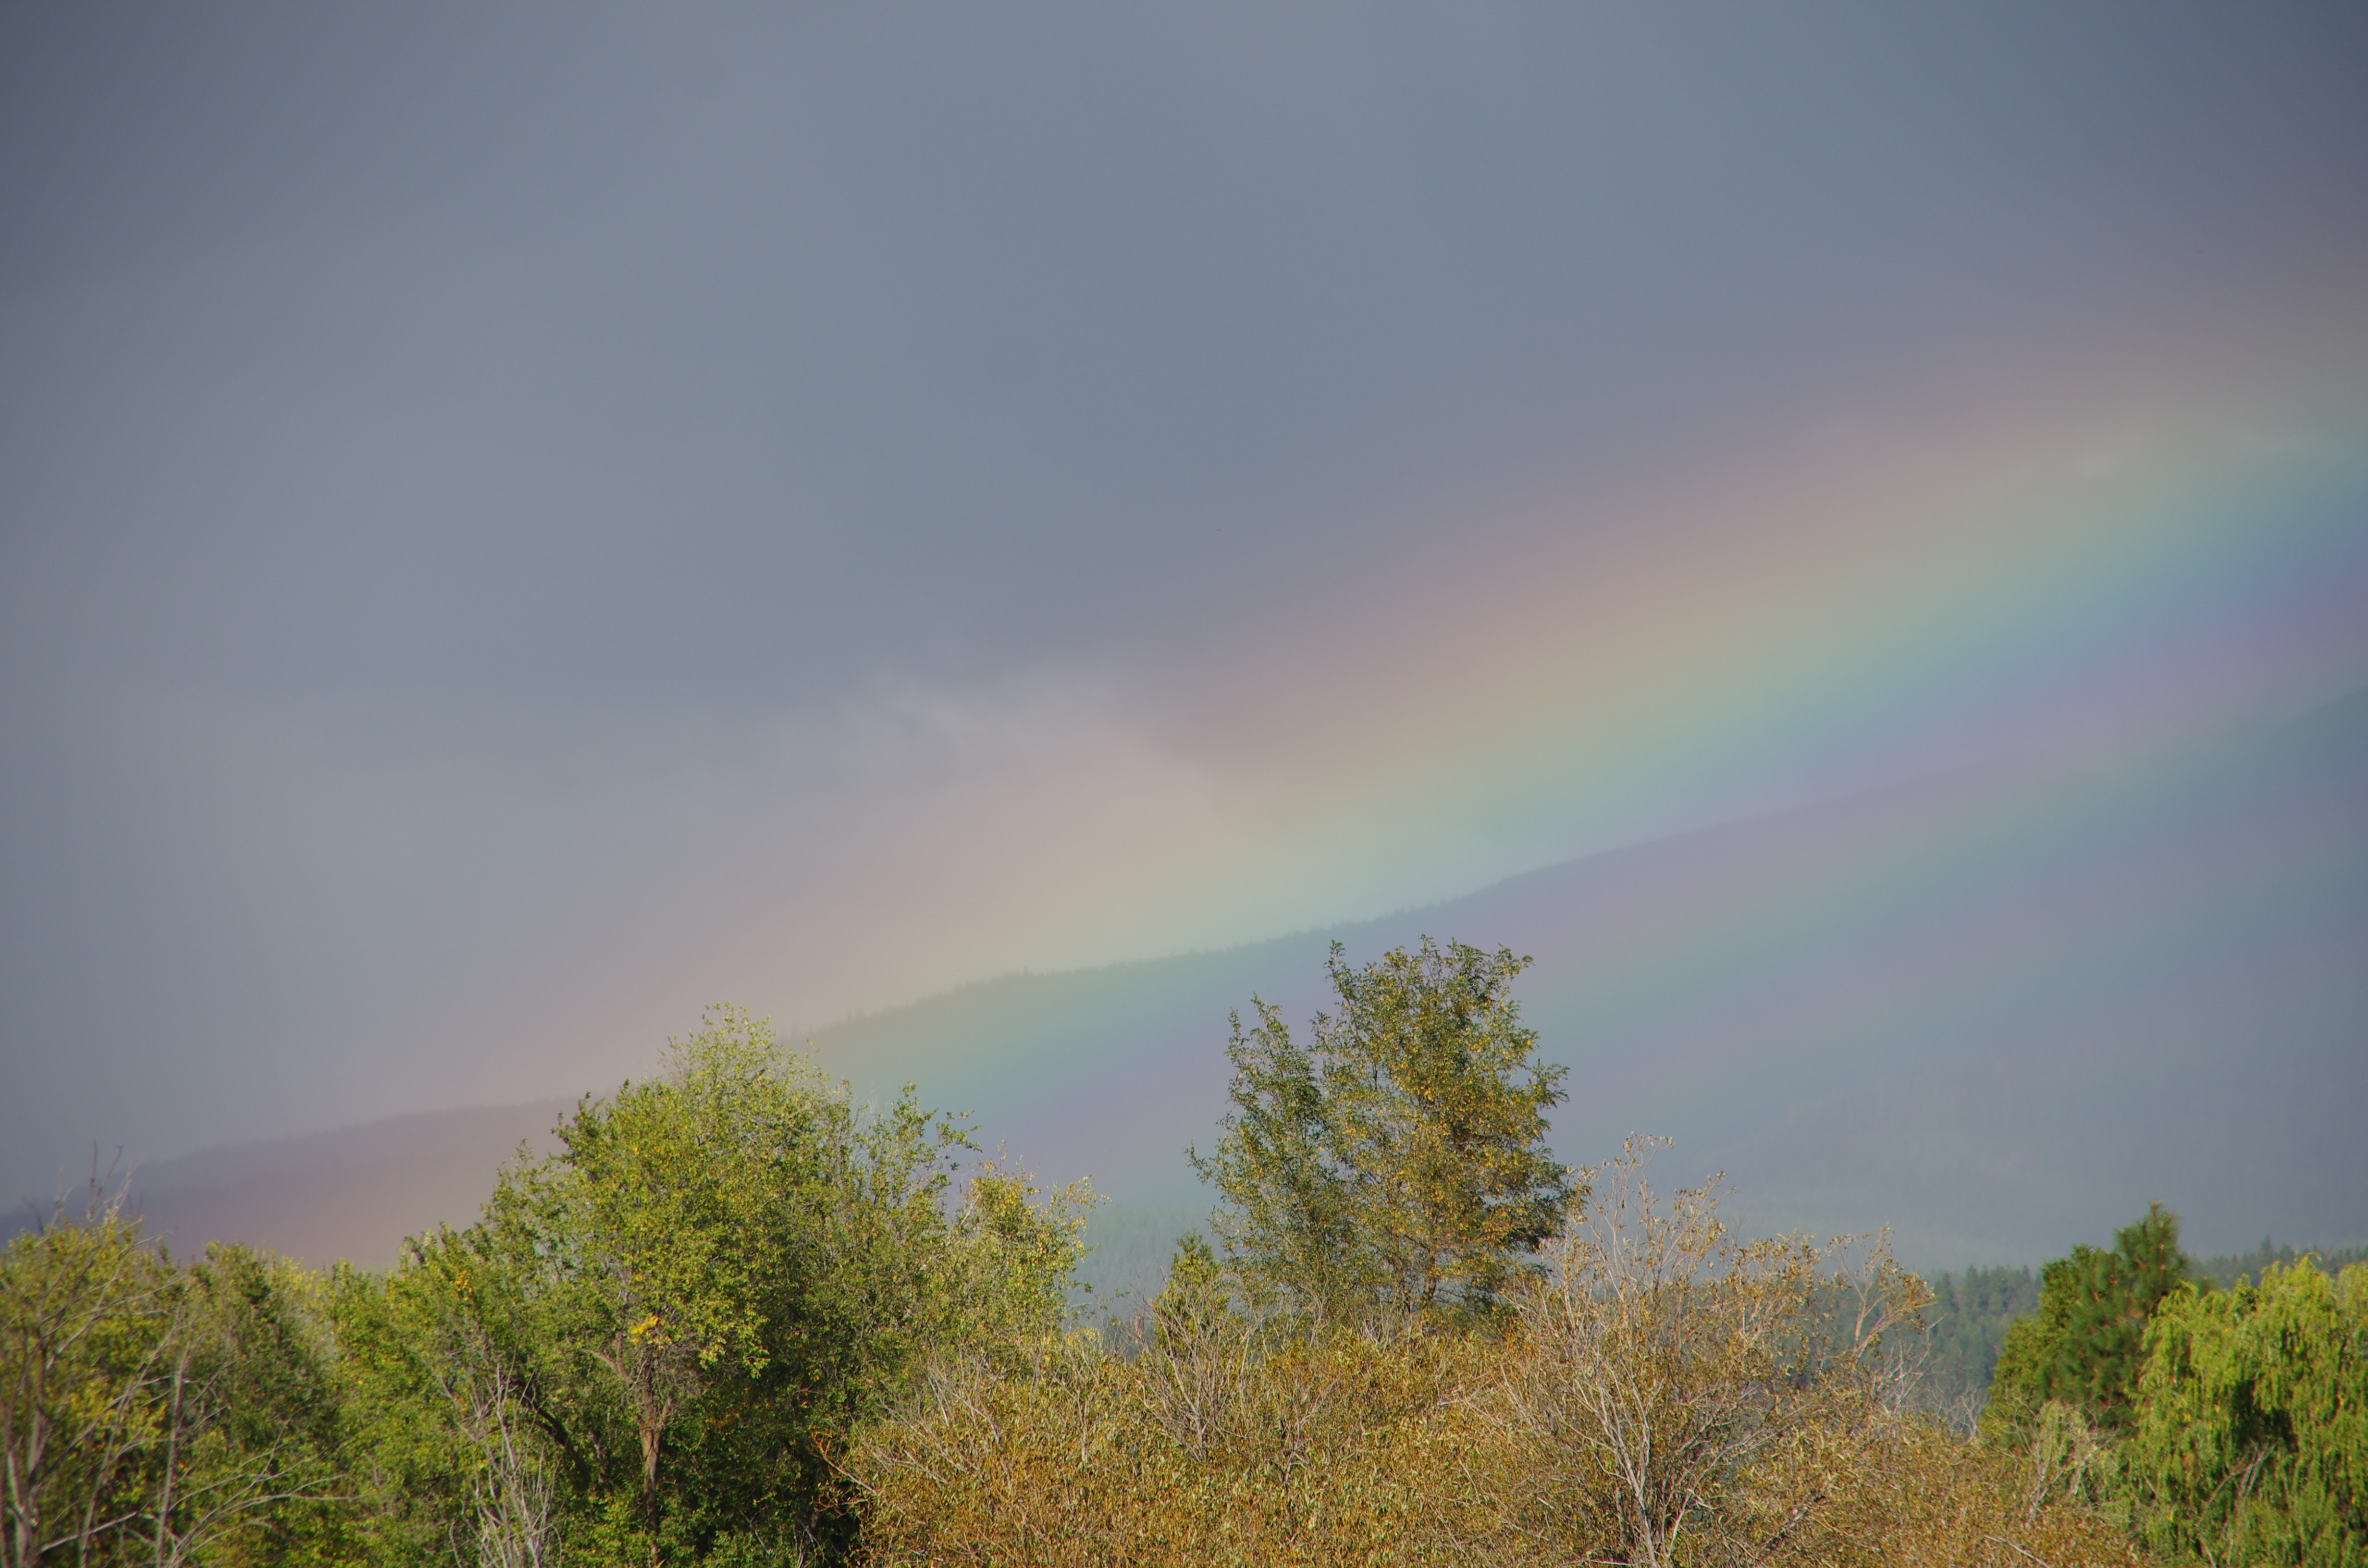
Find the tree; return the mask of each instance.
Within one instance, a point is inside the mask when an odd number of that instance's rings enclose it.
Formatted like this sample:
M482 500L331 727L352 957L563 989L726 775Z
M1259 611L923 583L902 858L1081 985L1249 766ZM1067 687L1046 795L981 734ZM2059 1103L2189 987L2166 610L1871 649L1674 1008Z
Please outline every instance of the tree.
M853 1430L906 1393L932 1358L969 1357L1002 1368L1061 1328L1091 1189L1082 1183L1045 1194L1021 1170L985 1162L951 1201L963 1131L920 1110L908 1090L890 1107L868 1108L744 1012L723 1008L689 1040L673 1042L661 1075L578 1105L548 1158L521 1157L504 1172L481 1223L413 1241L387 1277L341 1270L331 1292L351 1392L357 1481L370 1501L366 1527L381 1561L506 1567L840 1560L855 1528L834 1465Z
M121 1212L120 1199L95 1188L80 1213L61 1208L36 1230L17 1235L0 1258L0 1566L135 1560L165 1568L193 1562L292 1564L341 1556L349 1500L337 1469L340 1416L330 1348L308 1278L290 1265L240 1247L217 1245L190 1268L179 1268Z
M352 1496L338 1465L343 1431L342 1386L315 1278L291 1262L235 1244L216 1243L183 1274L157 1396L162 1430L149 1456L155 1498L142 1557L169 1568L191 1562L295 1564L346 1561Z
M573 1556L659 1562L823 1528L830 1485L827 1448L891 1394L962 1309L953 1301L958 1249L941 1202L951 1177L945 1152L963 1136L904 1097L876 1114L779 1043L764 1022L723 1007L690 1040L672 1043L666 1074L584 1103L561 1130L558 1153L506 1171L472 1248L483 1256L491 1283L516 1302L512 1375L558 1448L602 1471L586 1481Z
M1396 949L1361 969L1351 968L1336 942L1326 963L1338 1011L1315 1017L1307 1047L1298 1045L1275 1008L1253 997L1257 1026L1246 1031L1235 1013L1228 1052L1235 1070L1224 1134L1212 1156L1190 1155L1222 1200L1214 1224L1250 1294L1280 1294L1292 1309L1317 1321L1372 1312L1486 1312L1558 1223L1574 1190L1567 1172L1545 1150L1546 1111L1562 1101L1563 1067L1536 1062L1537 1034L1522 1025L1508 987L1531 960L1424 937L1415 950Z
M1550 1244L1551 1270L1520 1292L1520 1346L1484 1407L1527 1457L1520 1494L1531 1535L1565 1543L1576 1557L1653 1567L1677 1561L1770 1562L1781 1548L1797 1548L1832 1490L1795 1450L1821 1446L1841 1452L1877 1411L1902 1368L1897 1342L1916 1328L1930 1292L1878 1246L1853 1259L1848 1239L1819 1246L1801 1238L1739 1240L1718 1219L1716 1182L1658 1200L1646 1177L1656 1141L1632 1139L1607 1167L1584 1171L1591 1197Z
M2163 1299L2146 1335L2146 1358L2124 1459L2125 1473L2140 1502L2140 1520L2157 1549L2211 1561L2297 1563L2315 1568L2350 1568L2368 1559L2368 1266L2354 1265L2331 1277L2306 1258L2291 1267L2267 1266L2259 1283L2211 1293L2188 1285Z
M539 1378L533 1319L479 1226L464 1232L447 1228L407 1242L398 1266L382 1277L340 1266L328 1292L347 1385L355 1479L365 1499L364 1526L378 1562L416 1563L441 1559L460 1568L540 1568L557 1560L561 1489L596 1487L605 1466L576 1445L580 1436L597 1436L563 1403L565 1392Z
M179 1284L169 1264L120 1210L120 1194L106 1194L94 1183L88 1204L77 1214L62 1204L41 1225L14 1237L0 1258L0 1565L32 1568L54 1551L72 1548L78 1557L107 1546L152 1513L140 1461L158 1431L159 1383L169 1375L170 1336Z
M2156 1203L2140 1221L2120 1230L2110 1252L2084 1244L2044 1267L2038 1311L2010 1324L2000 1346L1982 1426L1992 1434L2021 1435L2049 1401L2060 1401L2109 1432L2126 1426L2142 1365L2146 1324L2157 1304L2186 1282L2193 1265L2179 1245L2179 1219Z
M1101 1200L1083 1178L1048 1193L1038 1187L1028 1171L996 1159L973 1169L948 1232L946 1262L939 1269L940 1298L945 1307L934 1348L955 1352L983 1350L992 1355L1024 1354L1060 1332L1069 1309L1074 1271L1087 1249L1083 1238L1087 1214Z
M1358 1235L1351 1210L1351 1175L1336 1154L1338 1131L1315 1061L1295 1043L1275 1007L1253 996L1258 1026L1246 1033L1237 1012L1232 1015L1233 1108L1222 1121L1225 1131L1213 1157L1187 1152L1196 1172L1218 1189L1221 1207L1212 1227L1253 1298L1279 1292L1304 1314L1320 1321L1345 1314L1359 1286L1353 1251Z

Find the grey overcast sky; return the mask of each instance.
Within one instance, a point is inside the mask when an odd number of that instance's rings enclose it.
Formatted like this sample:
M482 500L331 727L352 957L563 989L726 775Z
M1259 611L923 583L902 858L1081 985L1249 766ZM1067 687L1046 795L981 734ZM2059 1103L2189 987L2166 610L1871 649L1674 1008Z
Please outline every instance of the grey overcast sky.
M2368 286L2368 9L2358 6L570 6L18 4L0 20L0 1178L39 1191L99 1143L143 1157L402 1110L569 1091L632 1071L718 996L810 1024L976 976L1236 941L1451 893L1547 859L2084 728L2117 690L2195 717L2128 671L2204 626L2215 714L2362 679L2357 491L2337 471L2358 431ZM2194 485L2193 453L2220 491L2317 513L2251 534L2080 532ZM2120 598L2079 563L2109 549L2162 568ZM2043 681L2007 650L2071 648Z

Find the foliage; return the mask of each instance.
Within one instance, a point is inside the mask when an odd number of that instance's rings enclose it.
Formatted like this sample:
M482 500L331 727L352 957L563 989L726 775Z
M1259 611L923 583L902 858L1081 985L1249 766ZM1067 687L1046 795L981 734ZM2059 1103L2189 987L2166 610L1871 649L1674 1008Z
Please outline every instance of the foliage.
M599 1561L691 1559L780 1536L779 1549L802 1551L851 1528L832 1504L828 1451L915 1369L928 1347L978 1320L1042 1303L1059 1256L1011 1214L1025 1199L1004 1176L983 1176L961 1228L950 1223L942 1204L959 1130L933 1122L910 1096L872 1115L743 1012L719 1009L698 1036L672 1046L668 1074L584 1105L560 1130L560 1153L507 1171L471 1247L507 1301L512 1327L493 1338L551 1440L572 1465L571 1556ZM989 1254L1006 1267L1004 1289L987 1290L971 1260Z
M2004 1336L2010 1324L2038 1307L2040 1282L2032 1268L2027 1267L1968 1267L1961 1273L1944 1272L1929 1282L1934 1299L1926 1317L1930 1327L1923 1374L1926 1393L1932 1405L1963 1429L1968 1429L1989 1386Z
M2004 1335L2010 1323L2037 1310L2040 1278L2032 1267L1973 1267L1927 1278L1935 1300L1927 1315L1930 1327L1923 1381L1932 1406L1967 1427L1987 1392ZM2252 1252L2203 1257L2192 1266L2192 1278L2222 1289L2259 1278L2271 1264L2290 1267L2308 1256L2328 1273L2368 1259L2368 1247L2325 1249L2281 1245L2267 1238Z
M216 1244L185 1272L172 1336L155 1527L151 1532L152 1562L284 1564L340 1562L347 1554L349 1489L339 1462L345 1415L335 1348L322 1317L318 1278L284 1260L237 1246Z
M951 1227L941 1290L945 1314L933 1341L936 1347L996 1354L1037 1343L1059 1332L1068 1315L1070 1292L1084 1252L1087 1218L1099 1199L1083 1179L1048 1193L1035 1186L1027 1172L990 1160L972 1174Z
M2277 1244L2265 1235L2259 1246L2249 1253L2213 1256L2192 1265L2192 1278L2221 1289L2260 1281L2271 1265L2291 1267L2309 1257L2323 1273L2337 1274L2354 1264L2368 1262L2368 1246L2358 1245L2337 1248L2305 1248Z
M0 1271L0 1460L5 1463L6 1532L0 1541L6 1568L28 1568L52 1551L72 1547L78 1556L131 1535L151 1506L139 1462L162 1433L158 1406L177 1292L172 1271L113 1201L94 1196L86 1214L56 1213L44 1226L13 1238Z
M2002 1340L1992 1379L1990 1401L1982 1416L1984 1431L2006 1438L2021 1435L2050 1399L2068 1403L2097 1425L2115 1433L2126 1426L2136 1388L2147 1321L2157 1302L2186 1282L2192 1263L2178 1246L2179 1220L2155 1203L2143 1219L2118 1232L2111 1252L2083 1244L2044 1268L2038 1311L2010 1325Z
M1551 1273L1521 1299L1524 1346L1486 1405L1525 1458L1524 1530L1582 1555L1609 1546L1619 1562L1656 1566L1702 1555L1766 1557L1816 1528L1829 1488L1778 1482L1787 1461L1813 1450L1848 1451L1876 1415L1899 1364L1892 1339L1911 1331L1928 1297L1920 1280L1898 1269L1880 1248L1846 1269L1847 1244L1822 1248L1800 1238L1740 1241L1717 1219L1715 1185L1657 1199L1647 1177L1653 1142L1633 1139L1611 1165L1582 1173L1594 1196L1550 1245Z
M1849 1466L1826 1472L1834 1486L1823 1521L1822 1541L1833 1564L1881 1564L1884 1568L2135 1568L2150 1560L2114 1516L2066 1486L2061 1453L2043 1458L1999 1445L1965 1441L1930 1420L1893 1418L1876 1422L1851 1453Z
M2263 1264L2260 1282L2216 1294L2182 1283L2175 1220L2160 1212L2042 1271L2036 1310L2005 1335L1986 1439L1969 1442L1932 1417L1928 1292L1873 1244L1738 1237L1718 1218L1719 1184L1656 1195L1641 1141L1606 1165L1567 1173L1543 1153L1543 1113L1560 1096L1504 990L1520 960L1427 943L1357 971L1332 955L1339 1007L1301 1049L1269 1008L1234 1040L1235 1112L1205 1171L1221 1184L1220 1251L1194 1233L1177 1244L1157 1297L1108 1334L1071 1328L1091 1190L1043 1189L994 1160L960 1173L965 1133L902 1099L871 1111L736 1010L716 1011L654 1080L578 1106L554 1155L507 1168L478 1224L415 1238L393 1270L316 1275L236 1246L176 1264L102 1194L11 1242L0 1264L0 1564L528 1568L847 1563L1612 1563L1743 1568L2136 1563L2146 1548L2202 1561L2362 1564L2368 1413L2368 1270ZM1974 1346L2030 1275L1969 1272L1938 1320Z
M360 1528L379 1562L417 1563L438 1560L498 1568L541 1568L557 1560L560 1489L601 1473L600 1456L579 1449L558 1391L536 1380L524 1306L484 1246L484 1233L445 1231L409 1243L400 1264L383 1278L341 1267L332 1278L329 1311L344 1357L355 1476L365 1505Z
M1304 1337L1233 1314L1213 1318L1183 1315L1125 1358L1088 1333L1046 1343L1019 1374L994 1376L975 1361L943 1367L905 1417L871 1429L852 1450L848 1469L865 1501L870 1562L978 1564L1454 1562L1471 1560L1488 1524L1469 1489L1452 1484L1487 1445L1463 1398L1477 1341L1406 1336L1384 1339L1342 1330Z
M1336 942L1326 963L1339 1010L1315 1017L1307 1046L1297 1044L1277 1010L1254 997L1255 1028L1234 1017L1232 1109L1214 1153L1190 1157L1222 1199L1215 1226L1246 1288L1314 1321L1355 1321L1377 1312L1486 1313L1556 1224L1572 1190L1567 1174L1544 1149L1545 1112L1562 1100L1563 1067L1535 1062L1536 1032L1522 1026L1508 986L1530 960L1424 937L1416 951L1395 950L1360 971L1349 965Z
M237 1247L216 1247L191 1268L176 1268L111 1197L95 1189L81 1213L60 1210L40 1227L13 1238L0 1266L0 1481L6 1487L0 1562L17 1568L51 1561L290 1564L335 1560L344 1545L342 1479L336 1468L339 1407L327 1343L320 1329L312 1278L285 1264Z
M2146 1533L2158 1547L2218 1562L2297 1563L2315 1568L2354 1568L2368 1561L2368 1266L2354 1265L2331 1277L2305 1259L2291 1267L2268 1267L2258 1284L2206 1294L2191 1286L2166 1298L2153 1317L2126 1465Z
M1655 1202L1634 1148L1599 1176L1606 1196L1592 1218L1550 1245L1554 1273L1515 1289L1519 1310L1501 1319L1321 1324L1242 1310L1214 1254L1195 1236L1178 1248L1166 1290L1121 1346L1086 1334L1041 1342L1025 1362L996 1367L975 1358L940 1362L905 1411L860 1433L846 1464L865 1507L867 1561L876 1564L1434 1564L1688 1563L1873 1565L2134 1563L2127 1538L2074 1498L2033 1495L2020 1461L1887 1409L1901 1361L1885 1335L1912 1321L1921 1290L1875 1251L1740 1243L1719 1227L1708 1190Z

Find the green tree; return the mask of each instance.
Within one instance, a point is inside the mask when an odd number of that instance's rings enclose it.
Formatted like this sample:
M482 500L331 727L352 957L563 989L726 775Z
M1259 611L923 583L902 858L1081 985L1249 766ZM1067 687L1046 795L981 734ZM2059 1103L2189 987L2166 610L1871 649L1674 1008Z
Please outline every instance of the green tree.
M62 1205L40 1227L16 1235L0 1256L0 1507L6 1507L0 1562L6 1568L32 1568L56 1551L101 1556L151 1514L144 1460L160 1432L159 1392L171 1360L170 1336L179 1282L169 1264L120 1210L120 1195L106 1197L94 1187L91 1202L78 1214Z
M2126 1477L2140 1500L2140 1518L2157 1548L2213 1562L2294 1563L2312 1568L2354 1568L2368 1561L2368 1266L2353 1265L2331 1278L2305 1259L2291 1267L2268 1266L2258 1283L2210 1294L2190 1285L2162 1301L2149 1328L2132 1432L2123 1450Z
M215 1246L194 1267L179 1268L121 1212L119 1199L96 1191L81 1212L61 1209L0 1255L0 1565L17 1568L55 1562L291 1565L340 1560L351 1518L348 1492L338 1468L342 1414L334 1356L312 1278L290 1264L235 1246Z
M935 1348L1026 1351L1060 1331L1068 1314L1075 1273L1084 1255L1087 1216L1100 1200L1084 1179L1047 1193L1038 1187L1026 1171L993 1159L973 1171L949 1230L938 1298L942 1310Z
M1196 1170L1218 1190L1215 1227L1251 1296L1278 1295L1293 1310L1320 1321L1372 1312L1486 1312L1558 1223L1574 1191L1568 1173L1545 1149L1546 1111L1562 1101L1563 1067L1536 1062L1537 1034L1522 1025L1509 985L1531 960L1423 937L1416 950L1396 949L1359 970L1334 943L1326 966L1338 1007L1316 1016L1304 1048L1271 1006L1253 998L1257 1025L1246 1031L1236 1013L1228 1051L1235 1070L1223 1138L1211 1156L1190 1153Z
M308 1564L347 1561L353 1495L340 1464L345 1425L343 1384L317 1277L287 1260L235 1244L217 1244L184 1272L156 1393L161 1431L149 1454L154 1500L142 1557L154 1563Z
M534 1315L479 1226L464 1232L448 1228L407 1243L398 1265L383 1277L340 1267L328 1290L347 1390L349 1468L364 1503L361 1525L372 1560L394 1565L448 1561L459 1568L540 1568L557 1560L563 1493L596 1493L606 1471L599 1426L571 1407L571 1389L548 1378Z
M660 1076L582 1103L559 1131L561 1149L506 1169L480 1224L415 1240L388 1276L340 1271L331 1293L348 1381L355 1481L367 1498L369 1544L380 1562L501 1565L835 1561L851 1543L854 1519L840 1505L832 1460L860 1424L905 1395L928 1359L984 1349L996 1367L1061 1328L1091 1192L1083 1183L1046 1194L1020 1170L985 1162L951 1201L963 1132L903 1098L870 1110L743 1012L719 1008L691 1040L675 1042Z
M598 1473L575 1491L571 1557L649 1562L793 1548L814 1530L831 1531L829 1449L853 1424L892 1396L926 1351L978 1305L978 1290L962 1291L963 1248L942 1207L961 1132L904 1097L875 1114L777 1041L763 1022L729 1007L711 1012L700 1035L673 1044L666 1074L582 1106L560 1130L560 1152L506 1172L476 1242L491 1283L516 1302L507 1366L561 1455ZM1010 1244L1015 1227L988 1218L973 1226Z
M2037 1311L2009 1325L2000 1344L1982 1426L1994 1434L2021 1435L2046 1403L2061 1401L2109 1432L2125 1427L2136 1389L2147 1322L2157 1304L2187 1281L2192 1263L2179 1247L2179 1221L2157 1203L2138 1221L2119 1231L2110 1252L2084 1244L2044 1267Z
M1357 1233L1351 1211L1351 1174L1335 1153L1338 1140L1316 1061L1296 1042L1275 1007L1254 996L1257 1027L1245 1032L1238 1011L1232 1016L1233 1109L1224 1119L1224 1134L1212 1157L1188 1151L1194 1170L1216 1187L1221 1206L1212 1228L1254 1298L1279 1292L1302 1312L1321 1321L1347 1312L1356 1285L1351 1254Z

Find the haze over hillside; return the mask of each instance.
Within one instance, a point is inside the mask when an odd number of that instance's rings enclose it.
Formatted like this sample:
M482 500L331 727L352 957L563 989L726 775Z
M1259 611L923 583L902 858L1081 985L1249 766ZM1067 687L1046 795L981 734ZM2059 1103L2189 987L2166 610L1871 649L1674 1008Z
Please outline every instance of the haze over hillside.
M323 1266L341 1258L381 1268L393 1263L404 1237L427 1233L440 1223L465 1224L475 1219L501 1164L524 1144L543 1152L555 1146L552 1128L575 1102L573 1096L521 1105L415 1114L325 1132L207 1151L124 1173L131 1205L147 1226L178 1254L191 1254L216 1238L264 1245Z
M1548 868L1431 908L1218 952L1070 973L1011 977L831 1026L814 1036L824 1063L877 1095L907 1079L1055 1179L1083 1174L1129 1205L1177 1210L1201 1204L1182 1148L1208 1141L1225 1096L1224 1016L1258 993L1299 1023L1324 1000L1320 962L1333 938L1359 960L1426 932L1535 954L1520 994L1549 1055L1572 1068L1554 1140L1566 1160L1600 1159L1632 1129L1674 1136L1668 1175L1726 1168L1755 1226L1842 1231L1890 1225L1907 1261L1930 1268L2037 1258L2101 1236L2157 1199L2185 1215L2192 1251L2237 1251L2264 1233L2336 1244L2368 1233L2368 691L2291 722L2103 766L1969 772ZM403 1232L468 1216L503 1155L564 1107L554 1102L430 1117L172 1163L143 1174L148 1211L186 1246L208 1228L307 1255L385 1262Z
M1801 9L1563 6L744 8L205 7L0 6L0 1195L47 1194L119 1142L142 1163L310 1130L620 1082L714 999L809 1025L1017 972L1065 974L1336 927L1367 947L1411 927L1366 922L1541 869L2012 757L2137 756L2145 737L2289 715L2368 682L2368 17L2360 6ZM1716 1073L1685 1104L1741 1106L1822 1104L1902 1052L1961 1061L1949 1035L2077 1034L2083 988L1945 1005L1919 941L1991 943L1962 972L2045 978L1974 913L1975 872L1915 862L1920 831L2014 834L2006 781L1963 797L1742 831L1734 868L1672 847L1563 873L1498 893L1425 920L1538 952L1538 1017L1586 1061L1572 1136L1672 1117L1668 1074ZM971 994L827 1036L852 1071L905 1057L1053 1156L1069 1143L1148 1192L1208 1112L1224 1006L1313 980L1316 941ZM1702 1108L1679 1129L1748 1154L1748 1118ZM1808 998L1862 971L1819 956L1863 937L1873 993ZM1840 840L1831 871L1799 869L1784 835ZM2253 1028L2254 993L2203 1011ZM1022 1083L1071 1107L1018 1115Z
M1673 1174L1727 1169L1756 1224L1837 1231L1891 1225L1909 1260L1932 1267L2045 1256L2105 1232L2157 1198L2185 1215L2198 1248L2233 1251L2271 1232L2337 1241L2368 1233L2368 692L2285 725L2106 767L1968 773L1550 868L1430 909L1226 952L1068 975L1008 979L821 1032L824 1057L870 1083L908 1076L966 1106L1051 1171L1090 1170L1113 1195L1145 1202L1187 1202L1193 1193L1178 1153L1224 1108L1223 1016L1257 990L1300 1020L1321 1003L1320 956L1335 937L1360 960L1424 932L1517 948L1539 960L1523 983L1524 1014L1571 1074L1554 1139L1566 1160L1601 1159L1632 1129L1674 1136Z

